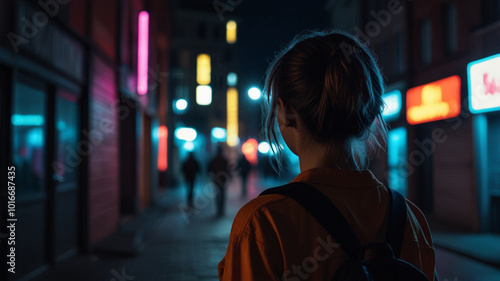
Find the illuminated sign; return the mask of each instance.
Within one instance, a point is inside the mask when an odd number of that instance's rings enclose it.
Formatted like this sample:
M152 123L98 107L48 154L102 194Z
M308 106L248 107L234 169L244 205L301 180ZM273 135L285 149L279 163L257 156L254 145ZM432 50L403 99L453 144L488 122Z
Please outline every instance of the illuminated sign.
M139 13L138 26L138 37L137 76L137 92L141 95L147 94L148 89L148 59L149 45L148 47L149 39L149 15L147 11L143 11Z
M500 110L500 53L468 64L469 104L470 112L475 113L486 112Z
M158 128L158 136L159 140L158 147L158 155L157 166L159 171L166 171L168 166L167 153L167 144L168 132L167 127L163 125Z
M418 87L412 88L407 91L407 122L412 125L455 117L460 114L460 93L461 81L459 76L455 75L444 79L427 84Z
M395 120L399 118L402 106L402 102L401 93L399 90L395 90L381 96L383 99L385 104L384 109L382 114L385 120L390 121Z
M227 144L231 147L235 147L238 143L238 92L236 88L230 87L227 91Z
M43 116L39 115L29 115L13 114L11 118L11 123L15 126L41 126L44 124L44 120Z

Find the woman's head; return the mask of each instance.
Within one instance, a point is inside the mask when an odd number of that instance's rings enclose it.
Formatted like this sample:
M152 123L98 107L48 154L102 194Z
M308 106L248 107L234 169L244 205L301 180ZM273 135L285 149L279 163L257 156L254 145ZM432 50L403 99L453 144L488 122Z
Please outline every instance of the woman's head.
M278 117L281 123L288 123L287 117L279 117L277 113L280 102L290 112L296 113L307 135L313 138L318 143L326 144L345 156L347 161L357 168L364 166L367 146L371 146L377 138L378 131L384 138L386 128L381 116L383 104L382 95L384 91L383 80L374 58L370 51L354 37L340 32L312 32L295 38L289 46L278 55L268 69L265 89L268 107L266 127L266 132L270 142L277 143L279 139L275 124Z

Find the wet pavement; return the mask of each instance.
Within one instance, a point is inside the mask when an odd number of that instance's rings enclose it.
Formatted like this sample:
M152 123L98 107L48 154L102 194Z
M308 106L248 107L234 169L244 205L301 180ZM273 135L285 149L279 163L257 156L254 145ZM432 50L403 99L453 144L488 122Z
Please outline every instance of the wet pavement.
M194 280L217 281L217 264L224 256L233 219L240 207L244 205L249 199L258 195L264 186L274 186L280 182L260 181L252 176L249 181L248 196L243 198L240 193L241 186L238 178L234 178L228 190L226 215L222 217L215 217L214 194L210 185L199 182L196 192L195 208L188 207L185 203L186 192L185 188L168 189L164 195L165 200L160 207L135 220L150 220L146 223L131 222L122 229L135 228L140 234L139 254L126 257L112 254L112 252L74 257L59 264L56 270L45 274L35 280L94 280L111 281L146 280L150 281L157 280L188 281ZM475 260L438 247L436 256L438 272L441 280L456 281L463 281L500 280L500 269Z

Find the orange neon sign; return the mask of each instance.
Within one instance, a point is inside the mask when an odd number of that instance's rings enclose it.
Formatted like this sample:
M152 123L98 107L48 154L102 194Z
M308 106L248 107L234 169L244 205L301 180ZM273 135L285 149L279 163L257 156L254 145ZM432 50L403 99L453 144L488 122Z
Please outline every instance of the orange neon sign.
M158 128L158 135L159 139L158 148L158 155L157 166L159 171L166 171L168 167L167 152L167 146L168 130L166 126L162 125Z
M427 84L409 89L407 92L407 100L406 104L407 112L407 122L412 125L451 118L458 116L461 108L460 101L460 95L461 81L459 75L455 75L450 77Z

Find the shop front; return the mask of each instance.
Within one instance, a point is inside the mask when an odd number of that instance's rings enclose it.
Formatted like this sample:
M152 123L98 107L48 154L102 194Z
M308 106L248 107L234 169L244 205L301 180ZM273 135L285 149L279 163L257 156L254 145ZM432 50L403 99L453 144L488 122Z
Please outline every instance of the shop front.
M480 225L481 231L487 231L500 232L500 54L499 54L469 63L468 68L469 104L469 110L473 113L474 127L475 168L476 178L476 183L478 187L478 198Z

